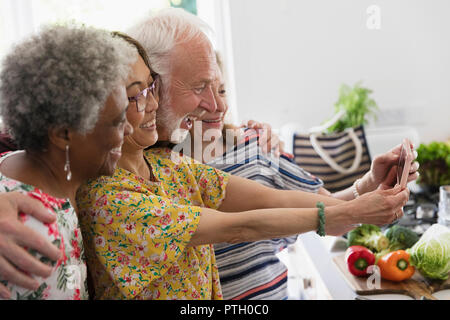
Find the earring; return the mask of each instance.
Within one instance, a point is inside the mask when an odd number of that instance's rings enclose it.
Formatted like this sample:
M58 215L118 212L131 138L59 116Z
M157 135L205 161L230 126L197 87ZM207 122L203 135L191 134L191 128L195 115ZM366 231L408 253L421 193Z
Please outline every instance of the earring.
M64 171L65 171L67 175L66 176L67 181L70 181L72 177L72 174L70 168L69 150L69 145L66 145L66 162L64 167Z

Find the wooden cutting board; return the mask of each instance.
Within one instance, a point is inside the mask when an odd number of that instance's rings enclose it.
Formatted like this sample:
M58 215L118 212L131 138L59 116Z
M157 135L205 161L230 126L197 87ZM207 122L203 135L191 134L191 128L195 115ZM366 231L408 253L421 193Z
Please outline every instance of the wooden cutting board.
M435 300L437 299L432 295L433 293L441 290L450 289L450 278L446 281L430 281L426 279L417 271L415 273L412 278L401 282L394 282L387 280L381 279L378 288L370 288L375 286L375 282L363 277L354 277L349 271L345 259L345 254L333 257L334 264L335 263L347 282L355 292L360 295L383 294L402 294L407 295L417 300L423 298Z

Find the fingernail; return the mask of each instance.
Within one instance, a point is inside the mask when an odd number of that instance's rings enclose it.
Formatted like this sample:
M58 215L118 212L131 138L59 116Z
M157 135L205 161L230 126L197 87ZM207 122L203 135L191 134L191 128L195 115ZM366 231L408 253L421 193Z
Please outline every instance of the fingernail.
M52 275L53 271L53 267L49 266L48 267L48 276L43 277L46 279ZM39 282L38 285L39 287Z
M9 293L5 292L1 291L3 292L0 292L0 296L2 299L9 300L11 297Z

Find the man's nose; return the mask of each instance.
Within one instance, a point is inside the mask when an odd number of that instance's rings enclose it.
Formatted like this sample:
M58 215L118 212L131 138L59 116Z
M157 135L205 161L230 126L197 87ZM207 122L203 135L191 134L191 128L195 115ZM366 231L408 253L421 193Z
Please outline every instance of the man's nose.
M220 112L225 113L226 109L225 99L221 97L216 95L215 100L216 98L217 107L217 111Z
M217 103L213 90L211 86L208 86L204 91L203 102L201 106L209 112L213 113L217 110L218 106Z

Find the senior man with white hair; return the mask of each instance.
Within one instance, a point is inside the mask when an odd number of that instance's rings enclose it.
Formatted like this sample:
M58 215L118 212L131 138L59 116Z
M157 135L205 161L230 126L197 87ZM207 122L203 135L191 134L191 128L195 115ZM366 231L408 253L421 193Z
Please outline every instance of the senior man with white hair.
M157 122L159 142L156 147L169 142L176 144L184 141L195 120L201 117L205 112L214 112L217 108L217 102L213 90L213 83L217 78L217 69L216 54L207 34L212 34L212 29L201 19L181 9L173 8L167 8L133 26L127 33L142 43L147 51L153 68L160 76L162 81L160 106L157 112ZM251 120L246 124L255 129L264 129L261 141L261 147L267 151L272 151L278 154L283 145L276 135L272 135L271 126Z
M212 85L216 77L216 61L214 49L207 35L210 30L209 26L195 16L181 9L170 8L161 11L156 15L150 17L131 28L127 33L142 43L147 51L153 69L160 75L162 82L162 91L160 105L157 115L157 122L159 141L169 141L175 143L182 142L191 128L194 120L207 111L213 112L217 107Z

